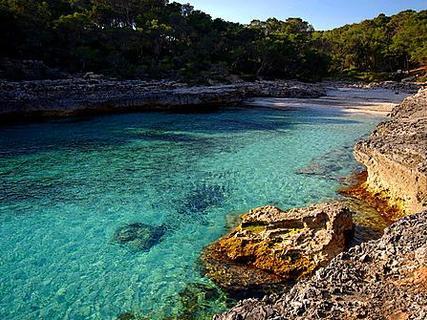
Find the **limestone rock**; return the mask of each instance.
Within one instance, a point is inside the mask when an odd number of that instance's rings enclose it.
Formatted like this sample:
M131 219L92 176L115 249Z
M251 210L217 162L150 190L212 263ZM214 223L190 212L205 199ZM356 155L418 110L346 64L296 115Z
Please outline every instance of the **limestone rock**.
M181 110L191 108L192 111L203 111L207 108L237 104L250 97L320 97L326 92L320 85L288 81L271 81L241 82L233 84L208 86L189 86L185 84L171 81L112 80L105 79L96 76L88 79L73 78L73 79L9 82L0 80L0 118L14 117L20 120L24 117L54 117L95 113L95 114L116 112Z
M404 100L402 104L393 110L388 121L381 123L367 140L362 141L357 144L354 152L356 159L367 167L368 175L366 187L370 192L386 198L392 205L400 206L404 214L415 213L427 208L427 88L417 94Z
M371 89L377 88L388 89L392 90L396 92L401 92L413 94L417 92L420 88L425 87L425 85L419 83L413 82L403 82L393 81L382 81L378 82L372 82L367 84L363 83L357 83L352 85L352 87Z
M427 318L427 263L426 259L427 245L427 211L419 213L402 219L387 229L381 239L356 246L334 258L327 267L318 270L311 279L299 282L286 294L267 297L261 300L257 299L251 299L243 301L226 313L214 317L215 320L284 319L306 320L315 319L406 319L422 320Z
M262 287L265 292L273 289L281 284L299 279L309 275L320 266L324 266L335 256L345 249L348 238L353 229L353 225L350 211L340 203L330 203L317 205L306 208L295 209L284 211L272 206L257 208L242 216L242 222L236 229L207 248L202 257L206 270L206 274L224 289L232 293L241 293L245 288L251 290Z

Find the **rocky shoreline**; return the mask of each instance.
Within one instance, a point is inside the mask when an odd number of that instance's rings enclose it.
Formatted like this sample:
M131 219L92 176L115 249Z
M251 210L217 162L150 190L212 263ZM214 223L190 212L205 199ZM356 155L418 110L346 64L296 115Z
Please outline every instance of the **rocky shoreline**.
M150 111L181 111L204 112L213 108L238 104L249 98L260 97L289 98L318 98L327 94L329 88L360 88L364 89L381 88L403 93L412 93L418 90L423 85L412 83L385 82L372 84L372 88L364 84L339 82L307 83L280 80L272 81L263 80L251 82L237 81L230 84L206 85L193 86L183 83L165 80L159 81L125 80L108 79L94 75L89 77L79 78L70 77L66 79L46 80L14 81L0 80L0 121L17 120L29 120L80 115Z
M290 290L283 290L285 293L268 295L263 298L244 300L228 312L214 317L215 320L300 319L425 319L427 315L427 185L426 181L427 157L427 90L423 89L413 96L408 98L393 110L388 120L380 124L368 139L360 142L354 148L355 157L367 167L367 180L361 186L369 195L398 208L402 215L409 215L389 227L380 239L357 245L335 257L327 266L320 269L309 279L293 278L300 281ZM251 223L256 225L265 220L265 216L261 215ZM244 244L253 242L254 236ZM222 239L213 245L221 245ZM240 226L229 235L239 231Z
M181 83L169 81L150 81L130 80L124 81L100 79L63 79L61 80L39 80L14 82L0 81L0 119L16 119L54 117L63 117L76 115L144 111L173 111L188 110L202 112L210 108L237 104L250 97L319 97L325 94L325 90L321 84L309 84L293 81L271 81L239 82L234 84L207 86L191 86Z
M427 209L427 90L422 90L415 95L404 100L402 104L393 110L388 121L381 123L367 140L361 141L355 146L354 155L359 162L366 166L368 175L364 188L370 193L387 201L391 207L397 207L404 214L412 214Z
M427 211L404 218L387 229L383 237L379 240L369 242L352 248L347 252L341 253L326 267L319 270L310 280L301 282L296 285L286 294L268 296L262 299L249 299L241 302L227 313L213 317L217 320L306 319L427 319Z

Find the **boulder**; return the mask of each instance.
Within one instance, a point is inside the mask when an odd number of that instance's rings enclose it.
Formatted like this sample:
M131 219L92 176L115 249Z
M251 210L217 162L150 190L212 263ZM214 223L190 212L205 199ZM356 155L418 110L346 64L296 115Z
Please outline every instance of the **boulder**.
M272 291L276 288L283 288L285 284L305 277L311 274L318 268L325 265L334 257L346 248L347 241L353 229L352 214L343 204L337 202L317 205L306 208L294 209L287 211L271 206L254 209L242 216L241 224L228 234L205 249L202 258L206 274L221 287L233 295L243 296L256 295Z

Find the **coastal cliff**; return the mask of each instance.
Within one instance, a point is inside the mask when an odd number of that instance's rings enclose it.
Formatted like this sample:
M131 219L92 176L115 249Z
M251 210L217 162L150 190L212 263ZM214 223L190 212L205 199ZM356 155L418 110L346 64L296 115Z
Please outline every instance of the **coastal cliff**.
M406 99L401 105L396 107L392 112L389 119L379 125L368 139L360 142L355 146L354 155L359 162L366 166L368 174L367 180L363 187L371 194L388 202L389 206L396 207L401 210L403 214L410 214L418 212L427 208L427 90L423 89L417 94Z

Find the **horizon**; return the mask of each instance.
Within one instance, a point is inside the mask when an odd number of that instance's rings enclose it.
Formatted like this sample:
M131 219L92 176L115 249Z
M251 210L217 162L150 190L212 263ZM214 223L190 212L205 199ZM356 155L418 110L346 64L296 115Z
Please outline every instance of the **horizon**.
M253 20L260 20L264 21L270 18L276 18L282 20L293 17L301 18L311 24L317 30L328 30L349 24L357 23L367 19L371 19L383 14L390 16L406 10L412 10L419 11L427 9L427 5L425 1L417 0L408 0L410 1L399 0L391 2L387 0L381 0L373 2L368 0L351 1L327 0L322 1L314 0L302 1L280 0L265 0L262 2L255 0L236 0L232 2L225 0L217 0L214 2L210 0L174 0L182 4L190 3L196 10L200 10L210 15L214 18L221 18L227 21L249 24Z

